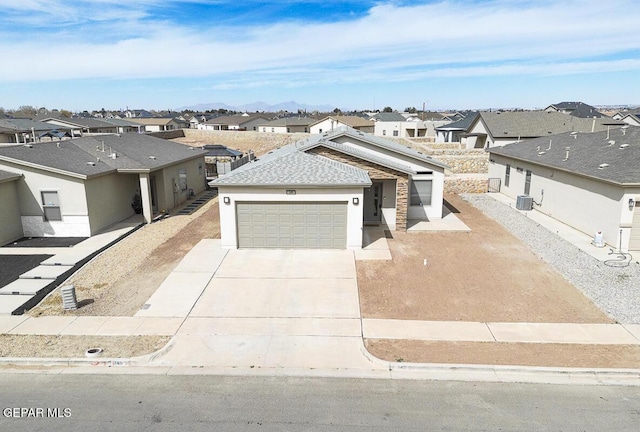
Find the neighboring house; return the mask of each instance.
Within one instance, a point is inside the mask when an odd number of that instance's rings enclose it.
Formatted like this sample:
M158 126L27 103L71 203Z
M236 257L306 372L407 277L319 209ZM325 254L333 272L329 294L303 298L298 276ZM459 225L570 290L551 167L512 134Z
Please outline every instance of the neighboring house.
M268 121L267 116L253 114L253 115L246 114L242 115L221 116L210 119L198 125L198 129L207 130L223 130L246 131L257 131L258 126Z
M179 122L172 118L130 118L129 121L143 126L146 132L155 132L168 131L173 130L180 129L187 126L184 124Z
M357 249L362 247L364 225L381 225L391 230L406 230L408 220L433 220L442 218L444 175L445 165L410 148L349 128L342 127L277 149L208 184L219 189L222 246L229 248L320 248Z
M460 143L464 141L471 127L479 113L477 112L471 112L464 115L457 113L451 117L458 120L436 127L436 143Z
M125 119L126 118L152 118L154 117L153 113L150 112L146 110L129 110L127 109L123 114Z
M294 117L288 117L274 120L269 122L258 125L258 132L277 133L308 133L310 125L316 122L316 119L303 117L304 118Z
M23 177L19 174L0 170L0 203L3 203L0 206L0 246L23 237L23 231L19 207L11 204L18 203L18 196L17 181Z
M621 121L625 122L627 124L634 126L640 126L640 112L636 112L634 113L629 113L621 117Z
M311 134L319 134L332 131L345 126L364 132L373 134L375 130L375 123L371 120L356 116L329 116L317 121L309 126L309 130Z
M55 130L55 126L43 122L30 120L31 119L0 119L0 146L7 144L11 145L30 142L36 142L39 135Z
M544 111L549 112L555 112L572 115L572 116L582 118L600 118L605 116L601 113L594 107L590 105L586 104L582 102L561 102L561 103L549 105Z
M411 138L432 137L436 138L436 128L449 123L449 121L434 121L430 120L424 121L413 118L411 120L395 121L389 121L379 120L375 121L374 135L378 136L387 137Z
M185 201L191 194L203 191L206 186L204 172L204 151L141 134L129 134L79 138L70 140L0 147L0 170L21 176L15 182L17 190L17 199L2 201L3 213L9 208L18 209L21 225L21 236L89 236L134 214L132 203L136 193L141 199L141 210L147 223L151 221L154 212L171 209Z
M581 118L556 112L534 111L510 111L506 112L481 112L472 123L466 136L466 148L487 148L509 144L526 139L547 136L567 132L592 132L606 130L610 127L621 127L624 123L607 117L599 118Z
M490 155L489 178L501 179L500 192L513 198L522 195L532 196L536 210L546 214L591 236L598 232L602 233L605 242L616 249L639 251L640 247L640 166L640 128L627 126L595 133L567 133L529 140L519 143L489 149Z
M43 120L44 122L52 125L61 130L70 131L70 135L76 137L90 135L97 135L136 132L144 132L144 126L130 121L116 119L78 118L48 118Z

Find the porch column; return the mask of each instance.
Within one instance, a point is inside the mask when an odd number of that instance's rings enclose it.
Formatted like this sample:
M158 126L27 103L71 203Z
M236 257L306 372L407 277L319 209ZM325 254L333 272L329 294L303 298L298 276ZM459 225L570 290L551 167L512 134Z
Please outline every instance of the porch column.
M406 231L407 227L408 211L408 204L409 199L408 194L408 177L399 177L396 182L396 231Z
M146 223L151 223L153 215L152 211L151 202L151 195L150 180L149 173L139 173L140 189L140 194L142 199L142 203L143 215Z

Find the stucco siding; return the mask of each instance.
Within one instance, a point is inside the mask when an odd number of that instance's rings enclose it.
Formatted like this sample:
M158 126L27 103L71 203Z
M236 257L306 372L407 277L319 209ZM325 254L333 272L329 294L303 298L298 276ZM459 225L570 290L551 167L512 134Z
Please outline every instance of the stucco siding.
M86 198L88 203L91 234L95 234L104 228L108 226L121 221L134 214L131 204L134 195L140 187L137 174L114 174L103 176L85 181Z
M530 194L538 204L534 204L535 209L591 236L598 231L602 231L604 240L607 244L617 247L620 243L620 229L624 238L629 236L621 226L625 195L623 187L572 174L567 172L509 159L496 155L491 155L495 163L490 163L489 176L501 178L501 192L513 198L524 193L526 170L532 170ZM511 163L510 185L505 187L504 180L506 163ZM623 244L623 250L627 245Z
M156 182L158 202L158 210L169 210L185 202L189 197L190 190L197 194L205 190L206 186L204 157L169 166L159 171L152 172L151 175L156 175ZM180 186L180 173L183 169L187 177L185 189ZM174 186L177 182L178 187Z
M325 189L318 188L302 189L296 189L296 195L288 195L284 188L269 188L261 189L245 187L219 187L221 237L221 246L225 248L237 248L236 202L347 202L347 249L357 249L362 248L363 205L363 188ZM358 198L359 205L353 204L353 198ZM230 201L228 205L223 202L227 196Z
M0 246L23 237L23 232L19 209L17 190L17 181L11 181L0 183Z

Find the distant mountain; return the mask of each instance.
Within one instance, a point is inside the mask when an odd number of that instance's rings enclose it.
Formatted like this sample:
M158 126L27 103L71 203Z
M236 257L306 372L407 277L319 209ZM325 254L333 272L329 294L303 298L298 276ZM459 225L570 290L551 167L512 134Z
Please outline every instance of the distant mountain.
M223 109L235 111L250 112L262 111L267 112L277 112L281 111L296 112L299 110L305 110L309 112L317 111L322 112L329 112L334 110L335 106L327 105L313 105L301 104L294 101L284 102L273 105L258 101L253 103L235 106L231 106L221 102L205 103L182 107L178 108L179 111L187 110L191 110L199 112L201 111Z

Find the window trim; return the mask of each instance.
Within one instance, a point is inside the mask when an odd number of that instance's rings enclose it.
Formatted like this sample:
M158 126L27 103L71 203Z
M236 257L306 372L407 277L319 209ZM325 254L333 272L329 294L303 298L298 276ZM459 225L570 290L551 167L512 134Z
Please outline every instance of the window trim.
M506 164L505 174L505 178L504 183L505 187L509 187L510 181L511 170L511 166L510 164Z
M411 179L411 184L409 190L409 206L414 207L418 207L431 206L433 199L433 179ZM419 183L428 183L430 184L430 188L429 192L428 201L423 201L422 197L416 189L417 194L414 194L414 184ZM415 198L419 198L419 202L415 201L414 197Z
M58 190L53 190L48 189L44 190L40 190L41 204L43 212L43 222L59 222L63 221L63 219L60 202L60 195ZM48 193L54 193L56 197L57 204L53 205L49 205L45 203L45 199L44 194ZM53 219L48 218L47 215L46 209L57 209L60 216L59 218Z

